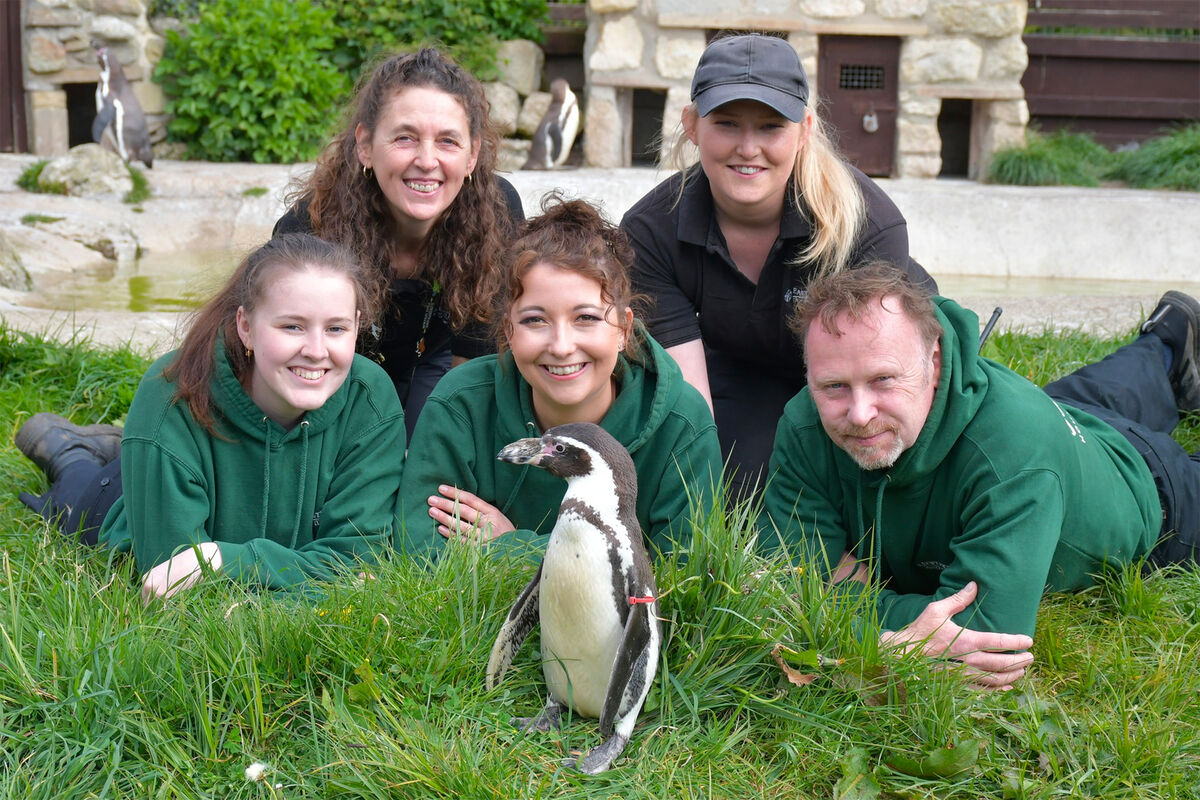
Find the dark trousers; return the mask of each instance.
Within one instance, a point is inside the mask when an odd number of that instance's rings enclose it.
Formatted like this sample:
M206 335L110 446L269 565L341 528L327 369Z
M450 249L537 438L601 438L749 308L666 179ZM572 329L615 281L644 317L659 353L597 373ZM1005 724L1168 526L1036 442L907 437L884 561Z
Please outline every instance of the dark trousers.
M80 542L89 545L96 545L100 528L109 510L122 493L121 460L119 456L108 464L102 465L89 461L82 461L69 466L45 494L38 496L23 493L20 500L51 521L66 534L78 537Z
M778 426L784 407L803 387L804 383L767 374L763 367L735 360L715 351L706 348L706 362L718 436L732 500L761 496Z
M411 442L417 420L427 400L436 384L451 369L452 357L448 344L444 349L434 352L427 352L417 361L410 374L402 375L393 375L393 382L404 410L407 436L407 441Z
M1179 420L1175 397L1165 368L1162 341L1154 334L1144 334L1132 343L1119 349L1102 360L1046 385L1045 390L1052 398L1087 412L1105 421L1122 434L1145 460L1157 486L1164 511L1163 538L1146 559L1154 567L1196 559L1200 553L1200 460L1186 452L1170 435Z

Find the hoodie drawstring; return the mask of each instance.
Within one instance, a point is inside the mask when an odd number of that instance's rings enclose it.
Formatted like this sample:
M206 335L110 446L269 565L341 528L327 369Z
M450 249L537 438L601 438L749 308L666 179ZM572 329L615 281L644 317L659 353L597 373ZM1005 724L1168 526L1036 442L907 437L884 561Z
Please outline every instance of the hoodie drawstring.
M267 527L270 481L270 455L271 433L270 422L268 416L263 416L261 420L265 427L264 438L263 477L263 485L261 505L261 514L259 532L260 537L266 537Z
M291 549L296 549L302 514L302 510L304 499L304 488L306 484L306 479L309 445L309 423L307 419L300 422L302 433L302 447L298 485L300 489L297 495L296 507L290 546Z

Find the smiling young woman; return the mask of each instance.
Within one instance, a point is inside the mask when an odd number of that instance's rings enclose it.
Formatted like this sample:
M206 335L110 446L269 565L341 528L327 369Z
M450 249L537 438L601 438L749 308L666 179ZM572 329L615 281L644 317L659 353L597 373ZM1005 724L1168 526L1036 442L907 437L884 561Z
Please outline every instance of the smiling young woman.
M496 262L524 217L519 195L508 182L494 174L499 137L491 124L484 88L471 74L433 48L387 57L359 84L345 125L322 153L311 176L292 195L293 207L277 222L274 233L309 232L349 248L368 269L366 285L380 300L380 318L365 320L358 350L378 361L392 379L406 413L410 436L430 391L453 364L494 351L486 323Z
M715 40L704 50L693 79L690 105L684 109L672 159L679 172L659 185L629 210L621 223L637 255L633 287L655 301L647 326L713 408L736 497L762 487L778 421L786 402L806 385L802 353L786 325L794 304L814 277L882 259L903 266L916 282L932 286L933 280L909 257L906 224L898 209L874 182L836 155L809 100L808 81L798 55L786 40L764 35L741 35ZM690 146L698 152L698 164L687 165Z
M437 554L449 540L478 540L508 547L542 542L554 524L566 484L543 470L498 462L495 456L505 445L567 422L594 422L609 432L631 453L638 478L637 517L652 546L664 551L688 540L690 508L706 509L721 467L715 427L704 400L682 377L678 367L635 321L628 270L634 256L623 235L586 202L551 199L542 216L529 221L504 259L494 318L502 353L474 360L452 371L434 390L412 439L401 489L401 523L396 546L408 554Z
M23 494L21 500L72 536L121 551L131 550L142 578L144 598L167 597L200 581L207 568L244 582L269 587L290 587L372 558L391 539L405 440L404 413L388 378L379 366L353 352L360 319L371 317L359 264L346 250L304 233L275 238L246 257L218 294L197 313L180 349L160 358L141 381L122 431L111 426L78 426L52 414L36 414L17 432L17 446L46 472L51 488L41 496Z

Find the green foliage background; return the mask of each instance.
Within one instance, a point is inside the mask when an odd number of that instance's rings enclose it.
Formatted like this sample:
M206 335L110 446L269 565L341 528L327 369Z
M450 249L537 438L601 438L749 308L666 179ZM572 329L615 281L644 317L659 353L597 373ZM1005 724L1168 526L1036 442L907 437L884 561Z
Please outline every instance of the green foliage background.
M164 55L154 74L168 96L169 139L187 144L190 158L214 161L287 162L312 159L327 140L357 77L381 54L428 45L438 46L483 80L495 77L498 42L518 38L538 40L547 9L545 0L413 0L401 3L382 3L375 0L225 0L160 2L161 10L182 15L186 24L182 32L169 31Z

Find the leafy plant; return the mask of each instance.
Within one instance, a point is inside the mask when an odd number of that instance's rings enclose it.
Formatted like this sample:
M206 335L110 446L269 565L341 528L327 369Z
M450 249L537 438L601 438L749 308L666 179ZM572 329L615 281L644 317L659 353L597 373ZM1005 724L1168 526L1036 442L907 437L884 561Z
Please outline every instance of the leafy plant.
M138 168L130 164L126 164L132 183L132 188L122 198L123 202L131 205L143 202L150 197L151 193L148 181L144 173Z
M1005 148L995 154L989 169L988 180L995 183L1022 185L1062 185L1095 186L1099 184L1103 171L1111 157L1110 153L1090 136L1061 131L1046 135L1030 131L1025 148Z
M1137 188L1163 188L1200 191L1200 124L1193 124L1175 130L1168 134L1145 142L1138 148L1130 152L1117 154L1108 174L1112 178L1124 181Z
M375 0L322 0L322 4L333 12L337 21L335 62L351 74L358 74L366 64L381 53L432 45L444 49L467 69L483 80L496 75L495 59L498 41L514 39L541 40L540 26L548 14L545 0L415 0L400 4L379 3Z
M167 129L171 140L186 142L191 157L216 161L290 161L311 159L327 137L329 120L348 88L346 76L333 62L334 35L333 9L329 6L285 0L217 0L199 7L199 16L183 33L168 30L166 51L154 74L169 97L167 111L174 116Z

